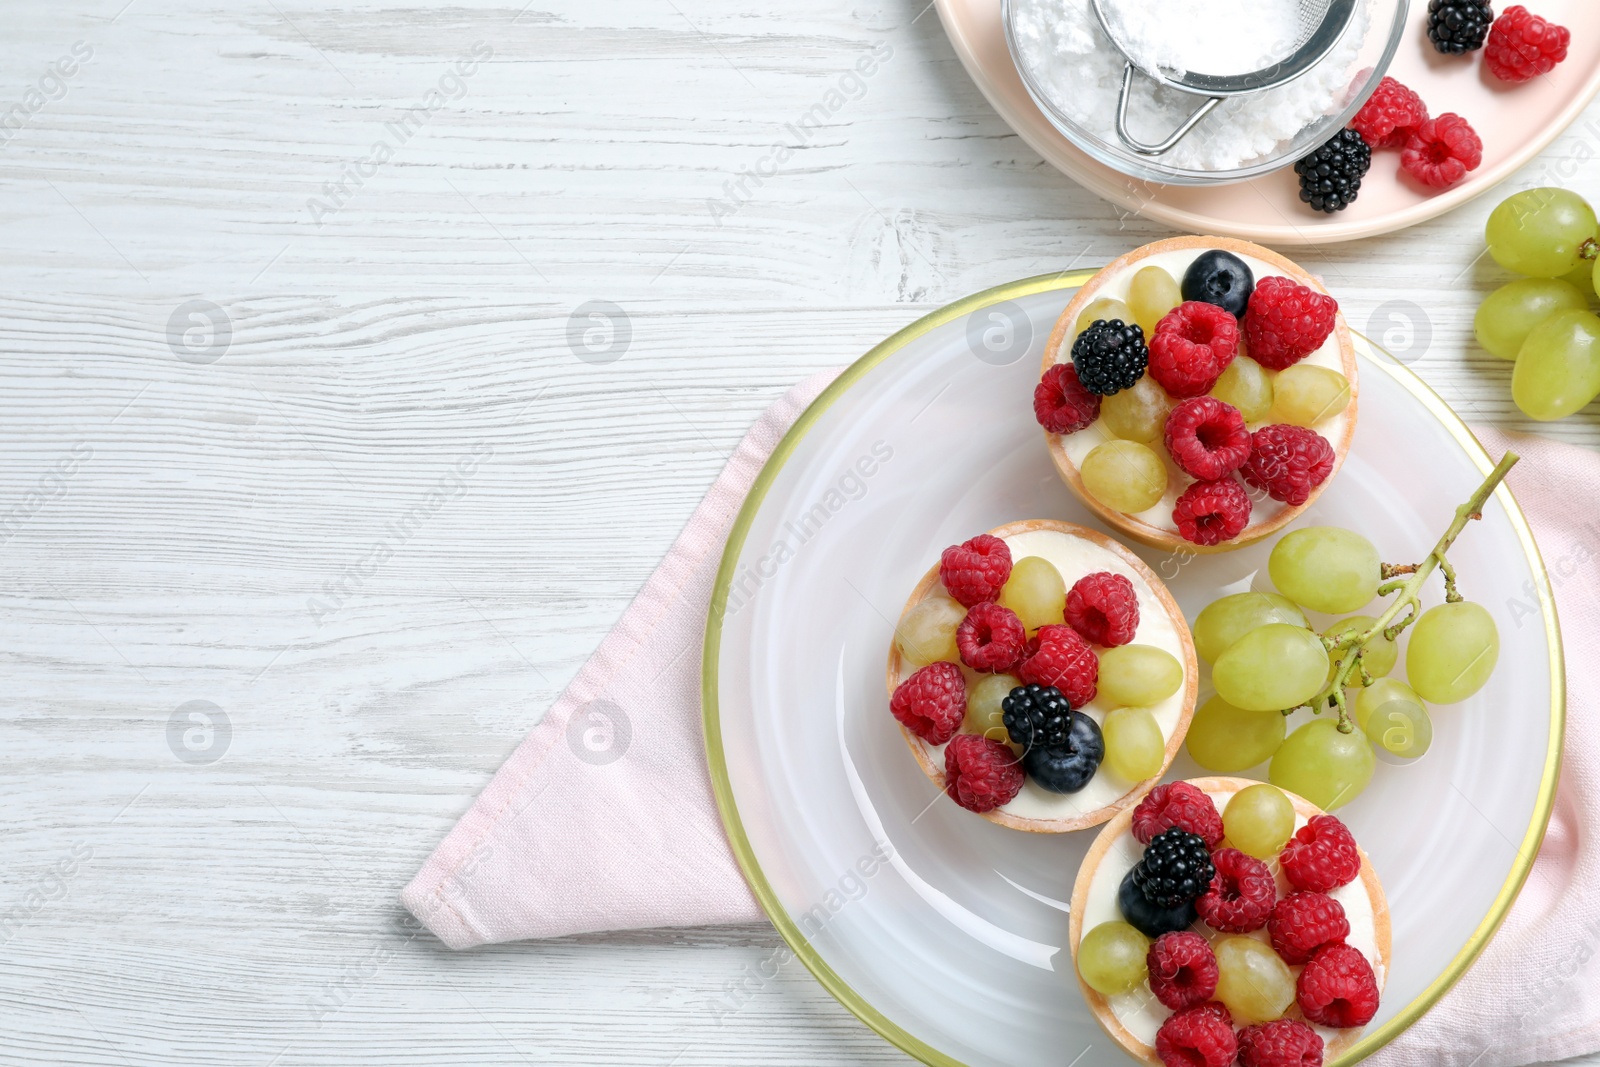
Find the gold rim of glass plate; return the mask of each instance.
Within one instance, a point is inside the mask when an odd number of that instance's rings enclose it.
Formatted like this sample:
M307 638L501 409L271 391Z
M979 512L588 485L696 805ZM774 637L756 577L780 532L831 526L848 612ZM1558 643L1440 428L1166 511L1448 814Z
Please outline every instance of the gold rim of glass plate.
M736 565L754 518L772 485L802 439L833 404L879 363L918 337L985 306L1041 293L1080 287L1097 272L1089 269L1033 277L981 291L926 315L884 340L844 370L800 415L765 462L733 524L715 582L706 628L702 667L703 724L713 790L731 848L758 902L792 951L830 993L865 1024L902 1051L933 1067L967 1067L904 1030L861 997L823 960L785 910L760 867L744 829L732 791L721 740L717 681L723 613ZM1476 960L1507 914L1531 869L1552 812L1563 742L1566 705L1563 654L1549 579L1527 521L1505 484L1497 490L1533 572L1549 647L1552 695L1549 743L1537 801L1514 866L1482 922L1440 976L1390 1021L1344 1052L1328 1067L1349 1067L1394 1039L1433 1006ZM1485 474L1495 465L1462 419L1419 377L1400 363L1374 358L1364 365L1380 368L1421 402L1444 426Z

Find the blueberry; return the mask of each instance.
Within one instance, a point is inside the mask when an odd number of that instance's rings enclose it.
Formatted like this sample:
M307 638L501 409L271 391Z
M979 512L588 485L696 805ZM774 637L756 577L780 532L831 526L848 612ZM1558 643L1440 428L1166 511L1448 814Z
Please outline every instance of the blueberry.
M1165 933L1188 929L1196 920L1197 914L1194 902L1190 900L1175 908L1163 908L1150 902L1135 883L1131 868L1121 882L1118 892L1118 907L1126 921L1150 938L1156 938Z
M1104 744L1099 725L1085 713L1075 711L1070 713L1070 722L1066 744L1059 746L1038 746L1030 748L1023 756L1024 771L1042 788L1057 793L1074 793L1082 789L1094 776L1104 756Z
M1250 268L1236 256L1223 250L1209 250L1195 259L1185 272L1181 285L1181 294L1185 301L1201 301L1221 307L1238 318L1243 317L1254 288L1254 279Z

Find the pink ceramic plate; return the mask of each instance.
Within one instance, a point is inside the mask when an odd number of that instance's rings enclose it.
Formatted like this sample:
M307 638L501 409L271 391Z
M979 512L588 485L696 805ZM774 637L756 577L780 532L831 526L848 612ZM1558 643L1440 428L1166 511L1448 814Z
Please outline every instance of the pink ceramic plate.
M1484 139L1484 163L1459 185L1434 196L1400 173L1398 151L1377 152L1357 203L1332 217L1313 212L1299 202L1295 176L1289 168L1253 181L1210 187L1163 186L1129 178L1090 158L1060 134L1034 105L1019 78L1004 41L999 0L935 0L944 26L969 75L1009 125L1049 162L1088 189L1143 216L1187 231L1228 235L1270 244L1291 245L1335 242L1395 231L1447 212L1493 187L1535 156L1574 121L1600 89L1600 4L1593 0L1523 0L1530 10L1570 28L1574 36L1567 60L1548 75L1519 86L1507 86L1488 75L1478 52L1466 57L1441 57L1426 42L1426 0L1412 3L1411 26L1389 73L1419 92L1434 114L1453 111L1467 118ZM1565 185L1572 176L1553 168L1545 183ZM1590 141L1600 155L1600 120L1591 120Z

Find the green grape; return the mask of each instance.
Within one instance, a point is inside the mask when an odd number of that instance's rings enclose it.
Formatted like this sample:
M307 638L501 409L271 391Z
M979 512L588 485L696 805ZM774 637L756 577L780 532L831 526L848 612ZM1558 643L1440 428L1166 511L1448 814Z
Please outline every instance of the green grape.
M1086 489L1100 502L1110 508L1127 513L1143 512L1159 503L1165 494L1167 486L1167 470L1160 456L1146 445L1131 441L1113 440L1097 445L1085 458L1079 471Z
M1010 740L1003 722L1002 702L1012 689L1024 684L1017 677L1010 675L983 675L976 683L969 686L965 718L962 725L962 732L980 735L1009 744Z
M1213 946L1218 967L1218 979L1214 997L1227 1007L1235 1024L1245 1026L1280 1019L1295 999L1295 980L1288 967L1269 944L1249 936L1229 936L1218 939Z
M1120 921L1109 921L1096 926L1083 936L1078 949L1077 964L1084 981L1099 993L1109 996L1130 991L1142 985L1147 979L1147 955L1152 941L1128 923Z
M1301 705L1319 693L1325 684L1328 668L1328 655L1318 636L1307 629L1292 624L1272 623L1253 630L1228 647L1216 661L1213 668L1213 682L1219 696L1240 709L1261 712L1288 709Z
M1234 795L1226 805L1222 817L1227 844L1259 859L1268 860L1277 855L1295 830L1295 811L1292 803L1283 791L1272 785L1263 783L1246 787Z
M1433 733L1430 719L1424 705L1413 697L1394 697L1380 702L1374 697L1365 715L1357 714L1363 730L1374 746L1401 760L1413 760L1424 754L1430 747Z
M1362 607L1374 598L1379 581L1381 562L1376 548L1368 539L1351 531L1333 527L1306 527L1288 534L1275 545L1269 557L1268 570L1273 582L1280 592L1304 607L1329 614L1344 614Z
M1233 360L1219 378L1210 393L1213 397L1236 408L1247 423L1257 423L1267 418L1273 408L1275 393L1274 379L1270 372L1248 357L1240 356Z
M1129 388L1102 399L1100 416L1106 429L1117 438L1148 444L1161 439L1172 402L1164 389L1146 374Z
M1545 421L1561 418L1578 411L1600 394L1600 317L1587 311L1574 310L1557 313L1544 321L1529 334L1519 351L1512 377L1512 396L1519 408L1532 418Z
M1373 685L1359 690L1352 707L1353 716L1358 727L1365 731L1370 714L1373 710L1392 701L1412 702L1421 705L1422 701L1411 687L1404 682L1391 678L1381 678L1374 681Z
M1496 207L1487 221L1486 236L1490 253L1500 265L1519 274L1535 277L1554 278L1564 275L1578 265L1585 242L1593 240L1600 229L1593 208L1576 194L1559 188L1537 188L1516 193Z
M1302 610L1288 598L1278 594L1255 591L1246 591L1221 598L1206 607L1194 620L1193 635L1198 655L1208 663L1213 663L1232 644L1246 633L1268 623L1283 623L1311 628Z
M1040 557L1030 556L1017 561L999 595L998 604L1014 611L1031 637L1041 625L1062 623L1064 615L1066 588L1062 576L1050 562Z
M1372 638L1365 647L1361 665L1352 667L1347 679L1347 685L1361 685L1360 667L1364 666L1368 674L1375 678L1387 675L1393 670L1398 658L1398 644L1380 633ZM1325 638L1335 639L1349 632L1366 632L1378 621L1374 617L1361 615L1347 618L1331 625L1322 633ZM1351 650L1346 649L1330 652L1331 661L1328 682L1332 682L1334 673Z
M1562 279L1579 291L1586 301L1592 301L1596 296L1596 274L1600 272L1600 259L1593 263L1586 260L1566 275Z
M1436 704L1456 703L1476 693L1487 681L1495 667L1499 650L1499 639L1495 622L1487 610L1479 604L1463 601L1439 605L1423 613L1414 625L1408 641L1406 664L1409 684L1424 700Z
M1274 384L1274 401L1271 416L1271 422L1306 427L1311 427L1346 410L1351 400L1351 384L1344 375L1329 368L1302 363L1289 367L1278 374Z
M1587 297L1567 281L1557 279L1523 278L1508 283L1489 295L1479 307L1474 320L1475 335L1481 346L1493 355L1504 360L1515 361L1524 342L1534 329L1551 316L1562 311L1587 310Z
M1147 340L1153 336L1159 320L1183 301L1180 286L1170 273L1158 266L1152 265L1142 268L1134 274L1129 286L1128 303Z
M1119 320L1127 324L1135 322L1133 314L1126 303L1117 299L1102 297L1090 302L1080 314L1075 327L1074 335L1083 333L1094 321L1105 320Z
M1126 781L1137 782L1159 775L1165 760L1165 739L1153 715L1145 707L1125 707L1110 712L1101 724L1104 746L1104 763Z
M1317 718L1301 726L1290 734L1273 758L1269 768L1269 781L1281 788L1297 794L1324 810L1331 811L1354 799L1370 782L1376 763L1372 747L1364 733L1358 730L1348 734L1339 732L1336 719Z
M1187 750L1197 764L1211 772L1232 774L1253 767L1270 758L1282 744L1286 733L1286 718L1277 711L1246 711L1235 707L1218 696L1212 696L1193 715L1186 737Z
M905 666L912 670L940 661L960 662L956 642L956 631L968 610L947 596L931 596L912 608L901 621L896 633L896 643Z
M1184 681L1183 667L1176 657L1164 650L1150 645L1130 644L1106 649L1099 654L1098 692L1113 704L1144 707L1152 705L1178 692Z

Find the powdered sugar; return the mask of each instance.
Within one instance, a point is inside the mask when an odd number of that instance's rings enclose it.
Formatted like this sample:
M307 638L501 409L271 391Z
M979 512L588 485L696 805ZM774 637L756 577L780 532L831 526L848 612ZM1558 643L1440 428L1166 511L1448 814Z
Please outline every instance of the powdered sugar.
M1270 64L1291 52L1298 34L1297 0L1106 0L1107 14L1137 67L1221 75L1245 73ZM1350 71L1370 22L1367 3L1358 3L1352 22L1328 56L1303 76L1279 88L1226 99L1160 161L1175 168L1208 171L1231 170L1266 156L1310 124L1346 103L1351 87ZM1068 118L1107 143L1118 142L1113 123L1126 59L1107 38L1087 0L1012 0L1014 34L1021 61L1038 91ZM1165 139L1203 99L1136 77L1128 111L1130 132L1150 142Z

